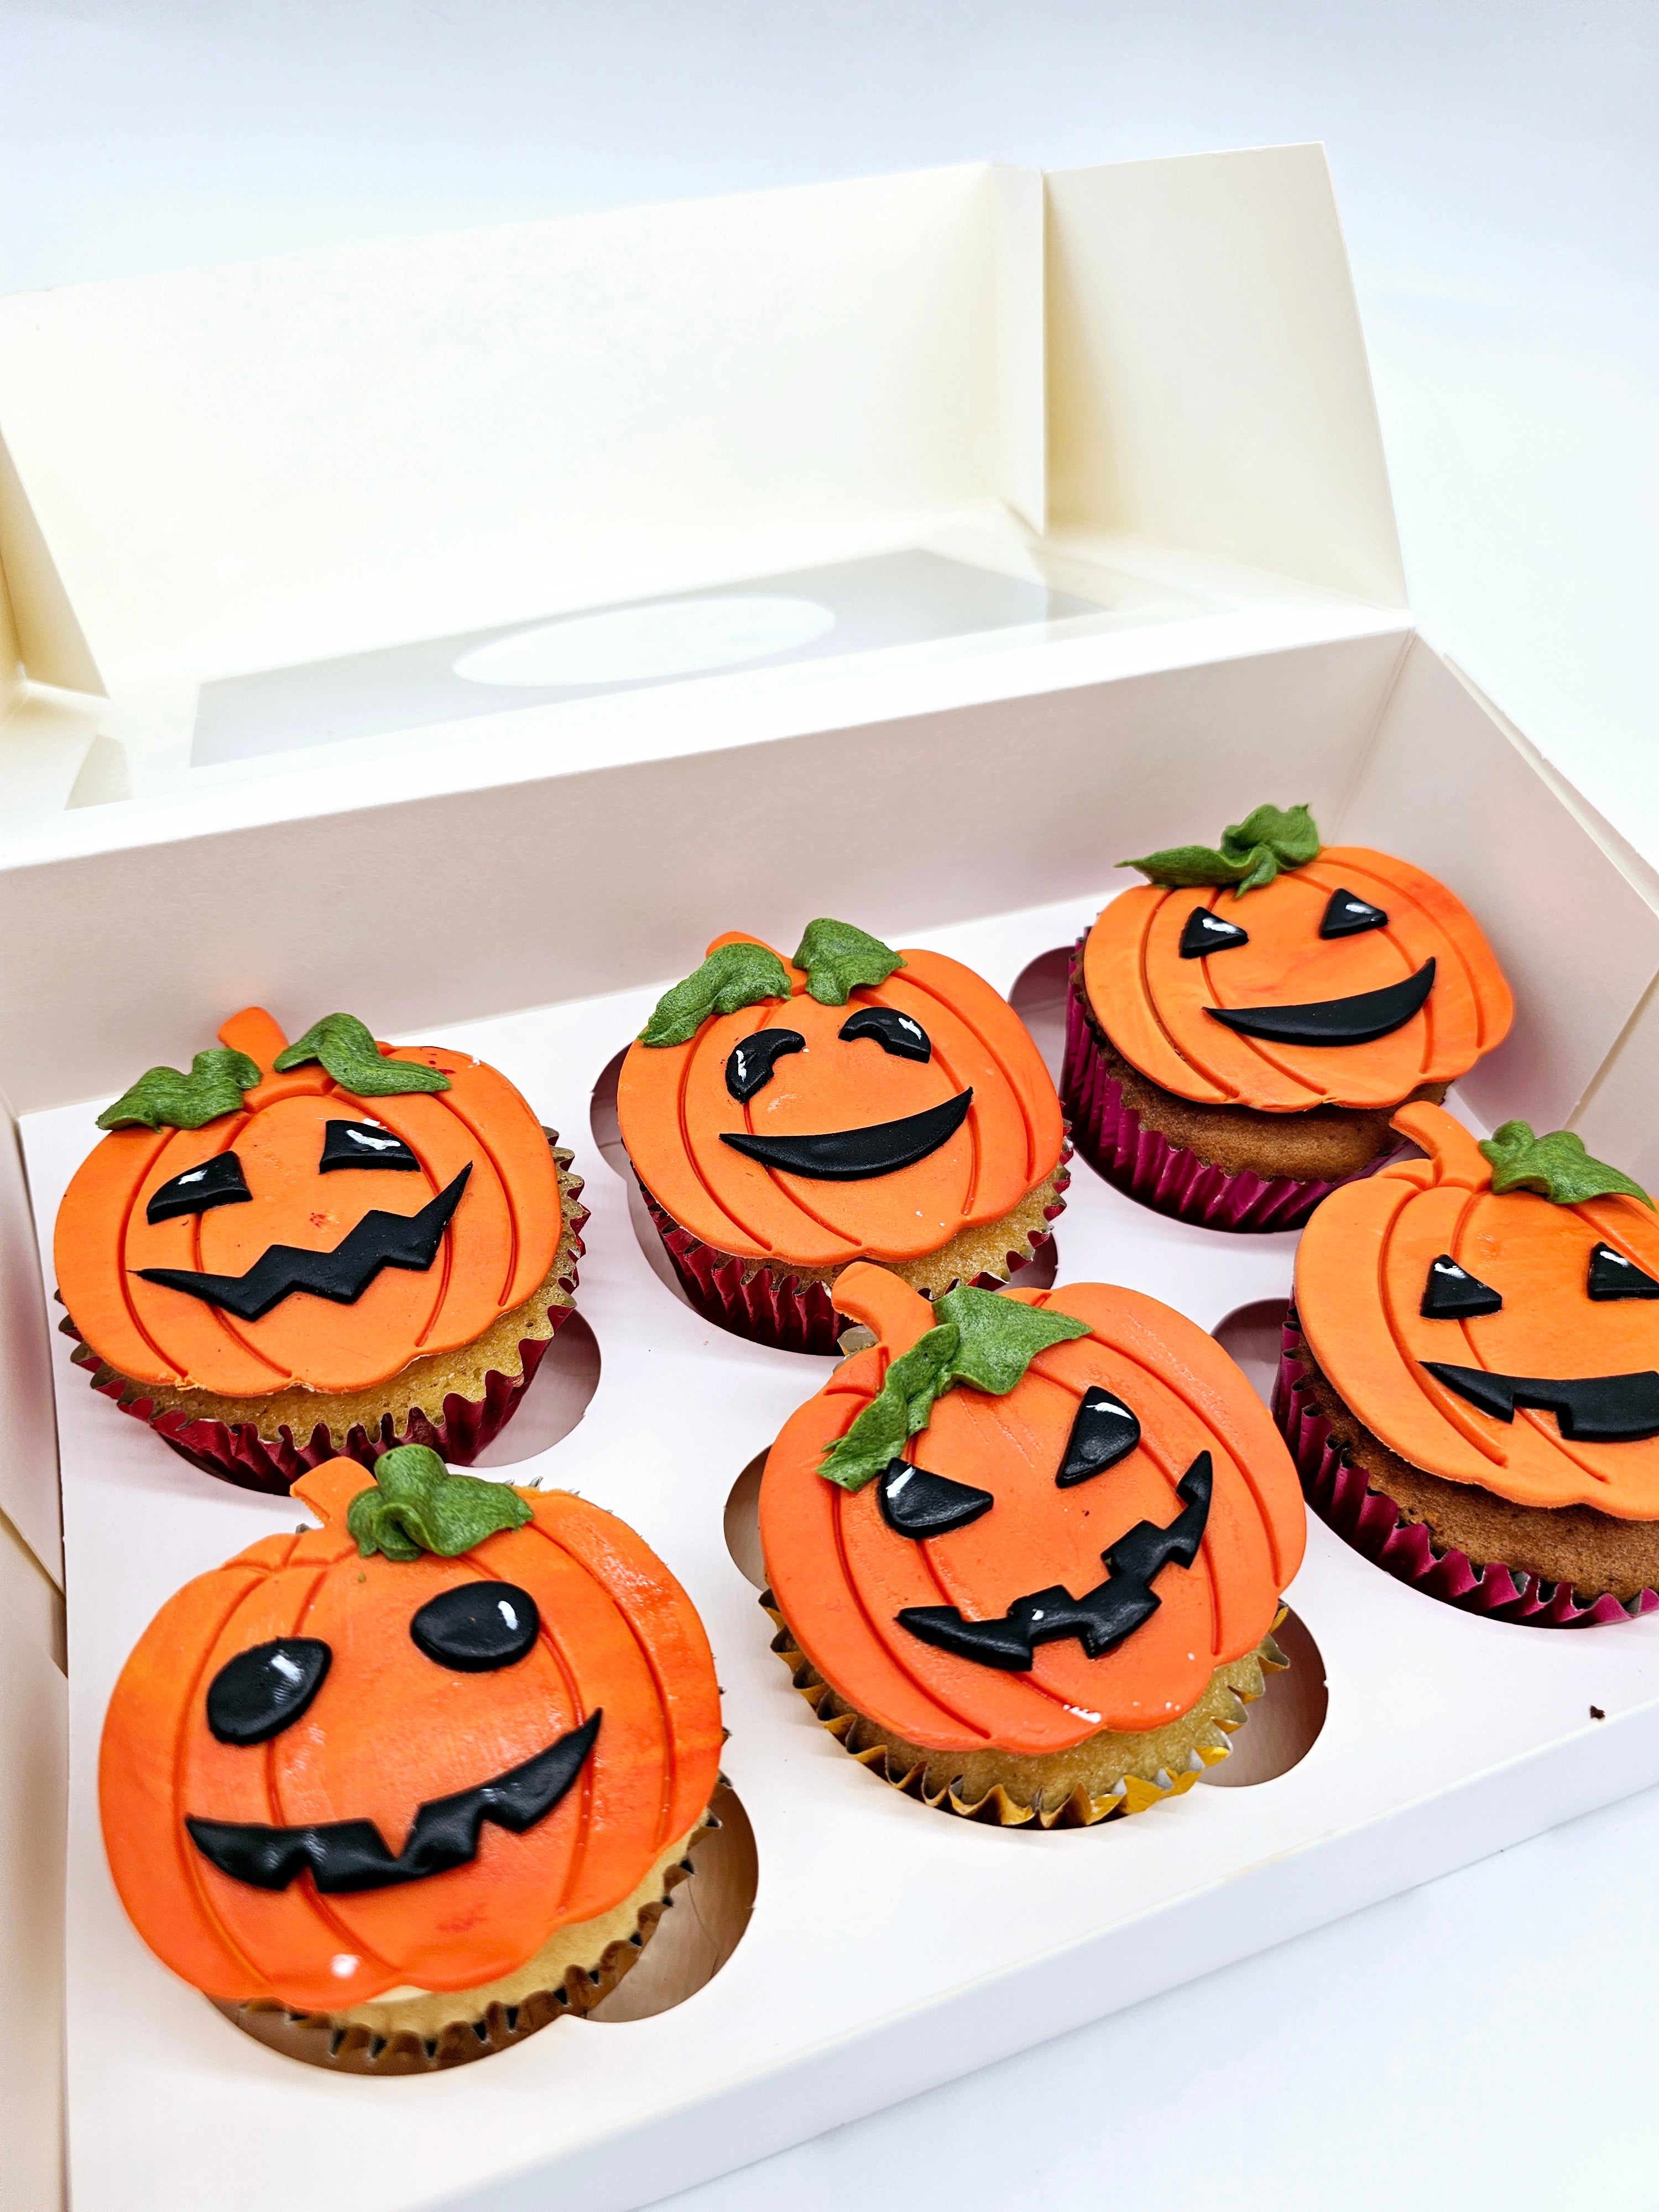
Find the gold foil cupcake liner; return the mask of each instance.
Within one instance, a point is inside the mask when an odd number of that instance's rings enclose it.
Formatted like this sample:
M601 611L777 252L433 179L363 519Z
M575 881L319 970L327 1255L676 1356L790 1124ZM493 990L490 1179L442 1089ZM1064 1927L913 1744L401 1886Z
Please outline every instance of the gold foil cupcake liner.
M963 1819L1002 1827L1080 1828L1131 1815L1183 1794L1230 1752L1231 1736L1248 1717L1246 1707L1264 1694L1267 1674L1285 1670L1290 1664L1269 1632L1252 1652L1218 1668L1194 1705L1172 1723L1145 1732L1099 1731L1070 1751L1028 1758L992 1748L973 1753L927 1751L884 1731L834 1691L801 1652L769 1589L759 1600L778 1628L771 1647L791 1669L793 1682L825 1729L857 1762L900 1793ZM1285 1616L1281 1606L1273 1625L1276 1630Z

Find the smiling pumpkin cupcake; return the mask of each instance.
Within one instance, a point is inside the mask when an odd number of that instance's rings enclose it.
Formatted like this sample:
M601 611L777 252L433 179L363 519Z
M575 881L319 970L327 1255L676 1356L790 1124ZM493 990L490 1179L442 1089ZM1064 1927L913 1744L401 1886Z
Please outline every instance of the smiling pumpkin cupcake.
M1066 1182L1065 1133L1056 1091L1029 1034L1007 1003L970 969L937 953L894 949L843 921L810 922L792 962L740 932L717 938L701 968L665 995L622 1066L617 1101L622 1139L685 1291L699 1312L755 1340L798 1351L834 1352L838 1332L830 1288L846 1266L875 1261L930 1297L959 1283L1000 1284L1048 1237Z
M1513 1013L1510 990L1476 921L1449 890L1410 863L1363 847L1323 847L1307 807L1262 807L1224 832L1218 848L1178 847L1121 863L1151 879L1111 901L1080 943L1072 969L1062 1096L1074 1144L1108 1181L1157 1210L1206 1225L1243 1231L1297 1228L1336 1185L1370 1171L1400 1147L1389 1118L1407 1101L1443 1099L1447 1087L1504 1038Z

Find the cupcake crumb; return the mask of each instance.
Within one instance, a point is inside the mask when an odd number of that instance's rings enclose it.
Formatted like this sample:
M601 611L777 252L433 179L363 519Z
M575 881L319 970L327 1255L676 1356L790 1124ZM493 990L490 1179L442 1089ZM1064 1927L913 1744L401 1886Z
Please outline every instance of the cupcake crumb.
M1604 1720L1606 1717L1604 1710L1595 1705L1591 1705L1589 1709L1589 1716L1593 1720L1599 1721Z

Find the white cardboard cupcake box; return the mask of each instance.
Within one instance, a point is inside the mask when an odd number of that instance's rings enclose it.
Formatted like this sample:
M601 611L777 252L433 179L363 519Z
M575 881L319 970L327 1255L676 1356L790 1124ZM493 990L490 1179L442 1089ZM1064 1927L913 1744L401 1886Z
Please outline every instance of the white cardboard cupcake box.
M1381 443L1335 210L1322 154L1306 147L1042 175L983 167L658 208L0 301L0 596L13 712L0 725L4 1423L0 1424L0 1955L9 2021L0 2202L38 2212L58 2201L61 2141L78 2212L631 2207L1239 1957L1659 1778L1659 1620L1563 1634L1468 1618L1392 1582L1316 1525L1291 1597L1328 1675L1328 1712L1299 1763L1248 1787L1197 1788L1141 1818L1034 1836L958 1823L883 1788L814 1723L769 1641L722 1523L735 1482L829 1363L757 1348L702 1324L637 1240L599 1079L665 981L694 965L708 937L741 925L787 945L822 911L978 965L1001 988L1071 940L1133 853L1219 829L1262 800L1311 802L1326 836L1407 854L1445 878L1477 914L1516 988L1512 1037L1461 1087L1473 1120L1575 1127L1598 1154L1659 1179L1659 894L1649 870L1415 633L1406 605ZM163 1599L261 1534L294 1525L289 1502L246 1495L199 1474L89 1390L53 1328L43 1249L99 1106L155 1061L209 1042L225 1014L267 1003L292 1028L344 1006L381 1034L462 1043L507 1071L574 1148L592 1209L580 1303L598 1388L562 1441L537 1449L592 1379L576 1354L539 1382L504 1445L518 1478L579 1488L634 1522L684 1579L711 1632L726 1697L726 1771L753 1826L759 1867L751 1917L735 1951L693 1995L651 2017L560 2026L478 2064L421 2079L338 2078L279 2057L241 2034L145 1951L120 1911L104 1867L93 1778L103 1710L116 1670ZM1207 1328L1288 1287L1294 1238L1229 1237L1163 1221L1079 1169L1058 1226L1059 1280L1116 1279L1165 1297ZM1316 1708L1316 1662L1268 1697L1236 1757Z

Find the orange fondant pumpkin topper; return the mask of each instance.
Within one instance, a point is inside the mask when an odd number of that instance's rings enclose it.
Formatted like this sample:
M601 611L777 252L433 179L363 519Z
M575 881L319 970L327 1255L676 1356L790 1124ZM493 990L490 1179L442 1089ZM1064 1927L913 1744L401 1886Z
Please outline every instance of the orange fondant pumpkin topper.
M823 919L810 925L792 964L759 941L735 933L715 940L702 967L665 997L622 1067L617 1103L623 1143L643 1183L676 1224L728 1254L831 1267L863 1256L902 1262L935 1250L964 1229L992 1223L1010 1211L1059 1166L1065 1136L1055 1090L1027 1032L1007 1003L969 969L935 953L893 950L848 925Z
M1441 884L1407 862L1364 848L1322 847L1307 808L1262 808L1224 834L1219 848L1182 847L1126 863L1152 878L1111 902L1089 932L1082 967L1089 1002L1115 1047L1143 1075L1180 1097L1204 1103L1290 1113L1325 1103L1358 1108L1397 1104L1425 1084L1453 1080L1505 1036L1512 1015L1511 994L1474 917Z
M568 1493L525 1492L447 1472L434 1453L406 1446L382 1456L374 1478L354 1462L333 1460L295 1486L324 1524L314 1532L265 1539L178 1592L151 1624L119 1676L106 1722L100 1770L103 1832L118 1890L141 1934L166 1964L211 1996L334 2011L398 1987L472 1990L526 1964L557 1927L592 1919L629 1898L664 1850L693 1828L715 1784L720 1732L712 1657L690 1601L645 1545L613 1516Z
M1481 1144L1445 1111L1421 1103L1399 1110L1393 1125L1427 1153L1336 1192L1316 1212L1297 1255L1297 1304L1300 1325L1322 1371L1359 1419L1405 1460L1448 1480L1475 1484L1525 1507L1593 1506L1617 1518L1659 1519L1659 1222L1644 1192L1626 1175L1591 1159L1570 1132L1536 1138L1525 1122L1510 1121Z
M1255 1649L1303 1556L1305 1516L1289 1456L1249 1383L1212 1339L1176 1312L1135 1291L1097 1284L1002 1295L959 1289L931 1305L884 1269L854 1266L837 1280L836 1304L876 1332L877 1346L850 1358L787 1425L769 1455L761 1495L761 1530L768 1575L783 1618L811 1663L847 1702L910 1744L949 1752L987 1747L1036 1756L1069 1748L1100 1729L1152 1729L1191 1709L1218 1666Z
M198 1054L191 1073L153 1068L99 1120L109 1133L75 1176L60 1211L55 1239L58 1284L74 1326L103 1359L135 1381L251 1398L297 1383L324 1393L359 1389L395 1376L414 1358L467 1345L538 1287L554 1261L562 1224L557 1178L547 1138L522 1096L496 1071L447 1048L380 1047L353 1017L331 1015L290 1047L269 1014L249 1008L223 1025L222 1048Z

